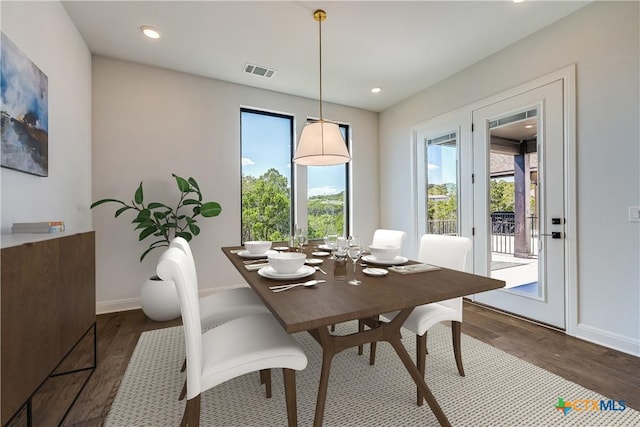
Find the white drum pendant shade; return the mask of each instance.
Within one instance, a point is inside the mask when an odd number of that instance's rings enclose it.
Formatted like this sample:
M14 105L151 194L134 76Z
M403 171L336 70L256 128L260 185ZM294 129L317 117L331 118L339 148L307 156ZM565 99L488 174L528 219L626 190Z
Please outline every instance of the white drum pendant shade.
M337 124L324 121L319 121L308 124L303 128L298 146L293 159L295 163L302 165L312 166L333 165L346 163L351 159L345 142Z

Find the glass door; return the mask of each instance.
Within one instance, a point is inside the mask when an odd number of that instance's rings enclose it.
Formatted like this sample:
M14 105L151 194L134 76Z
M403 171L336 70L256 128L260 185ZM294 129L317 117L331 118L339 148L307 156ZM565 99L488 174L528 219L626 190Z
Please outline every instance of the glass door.
M476 295L475 301L564 329L565 316L564 189L563 93L561 80L473 111L474 184L474 266L475 272L506 281L506 288Z

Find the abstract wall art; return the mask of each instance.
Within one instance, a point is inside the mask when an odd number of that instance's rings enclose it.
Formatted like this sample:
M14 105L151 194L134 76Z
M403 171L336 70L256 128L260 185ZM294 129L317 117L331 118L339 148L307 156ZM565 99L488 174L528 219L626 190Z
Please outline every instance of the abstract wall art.
M0 83L1 103L0 107L1 123L1 166L39 176L48 176L48 78L37 66L30 61L6 35L2 32L0 51Z

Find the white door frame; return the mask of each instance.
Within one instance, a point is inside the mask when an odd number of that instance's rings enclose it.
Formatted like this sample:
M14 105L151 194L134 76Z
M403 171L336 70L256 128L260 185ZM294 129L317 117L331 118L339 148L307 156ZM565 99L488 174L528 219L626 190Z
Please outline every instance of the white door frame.
M566 214L565 235L564 244L566 257L565 262L565 316L566 334L576 336L579 321L578 314L577 224L577 186L576 121L576 68L573 64L566 67L464 107L420 123L412 127L412 160L414 176L413 203L416 232L418 234L418 210L420 206L418 202L418 196L419 192L417 174L418 168L417 164L420 160L417 155L418 138L419 134L424 134L425 130L454 116L461 117L465 114L468 119L468 123L461 123L462 126L470 125L472 111L559 80L563 83L564 155L564 176L563 183L565 198L564 210ZM461 141L460 145L470 145L470 141ZM462 181L472 178L463 176ZM415 236L417 242L419 236Z

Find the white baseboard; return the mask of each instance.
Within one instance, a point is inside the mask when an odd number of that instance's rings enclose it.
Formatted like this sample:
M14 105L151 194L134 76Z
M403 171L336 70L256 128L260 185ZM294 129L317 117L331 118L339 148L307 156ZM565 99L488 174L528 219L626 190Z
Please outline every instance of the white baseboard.
M127 311L141 308L140 302L140 298L131 298L129 299L115 300L100 302L96 302L96 314L103 314L122 311Z
M575 337L588 341L635 356L640 357L640 341L632 338L583 324L578 324L576 331Z
M127 311L141 308L140 297L136 298L133 298L118 300L96 302L96 314L103 314L123 311ZM240 287L247 287L247 285L229 285L227 286L200 289L199 292L200 298L217 292Z

